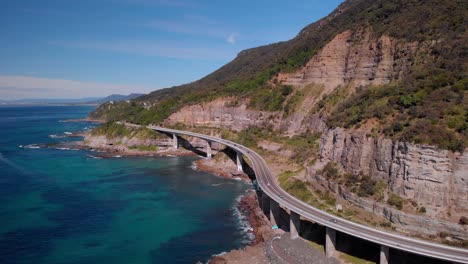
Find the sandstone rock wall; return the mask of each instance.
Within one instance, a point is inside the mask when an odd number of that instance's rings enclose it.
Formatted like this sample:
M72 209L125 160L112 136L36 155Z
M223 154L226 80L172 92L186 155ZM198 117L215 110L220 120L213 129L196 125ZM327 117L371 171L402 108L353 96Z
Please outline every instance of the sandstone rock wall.
M408 231L423 235L434 236L438 236L441 231L445 232L458 239L468 239L468 226L463 226L453 222L441 220L432 219L426 215L419 215L409 214L396 209L392 208L385 204L360 197L353 193L344 189L340 188L338 184L334 183L319 175L315 175L314 180L320 184L341 196L341 197L355 205L375 214L381 216L395 224L395 227L402 232L408 232Z
M419 145L382 138L372 138L367 136L365 132L348 130L342 128L328 129L324 121L316 114L306 119L300 118L294 121L295 116L291 116L288 120L279 120L271 113L249 110L245 110L245 104L234 107L225 107L226 100L219 99L213 102L188 107L171 116L167 121L173 123L182 122L187 125L198 126L221 127L236 130L242 130L252 125L260 127L272 126L280 130L286 121L295 124L287 126L283 133L288 134L288 128L293 128L297 132L304 132L308 130L322 133L320 140L318 155L319 161L310 171L315 172L330 161L336 162L342 166L343 170L351 173L369 175L376 179L382 179L387 182L391 191L406 199L412 199L425 208L428 216L450 221L457 222L460 216L468 214L468 151L462 154L438 149L434 147Z
M211 102L185 107L167 119L168 124L182 123L192 126L204 126L229 129L238 131L253 126L264 127L269 126L286 135L300 134L309 130L322 133L320 141L318 163L309 169L312 174L330 161L338 162L344 171L369 175L377 179L382 179L387 182L391 191L407 199L412 199L427 209L426 216L456 223L461 215L468 216L468 151L462 154L438 149L431 146L424 146L382 138L368 138L364 132L339 128L329 129L319 115L309 115L303 109L281 120L281 113L256 111L247 108L247 102L241 102L233 107L230 98L222 98ZM351 84L355 86L362 85L387 83L402 76L411 67L412 59L418 48L423 48L419 43L403 43L384 35L376 41L368 31L362 30L355 32L347 31L338 35L321 51L309 61L305 67L294 73L280 74L276 77L278 81L301 88L309 84L321 84L325 87L321 94L329 93L339 85Z
M398 79L402 74L406 73L411 66L413 56L418 47L418 43L398 43L396 40L384 35L378 39L372 38L372 34L367 30L354 31L346 31L338 35L329 43L301 69L293 73L280 73L277 77L277 81L286 84L297 86L303 86L311 83L324 84L326 89L326 93L330 92L338 86L351 83L355 86L373 84L384 84L389 82L394 79Z
M376 179L382 179L388 183L391 191L405 198L414 200L426 207L428 215L443 219L451 219L456 222L456 217L468 213L468 153L455 153L445 150L441 150L431 146L417 145L406 142L393 141L389 139L367 137L364 132L350 131L340 128L336 128L323 132L320 141L320 145L318 154L321 165L334 161L341 165L344 170L351 173L369 175Z
M247 104L244 102L237 106L231 107L227 107L232 101L228 98L220 98L211 102L188 106L171 115L165 122L171 124L182 123L189 126L204 126L218 128L225 128L238 131L245 129L252 125L261 127L267 125L274 116L275 113L258 111L247 109Z

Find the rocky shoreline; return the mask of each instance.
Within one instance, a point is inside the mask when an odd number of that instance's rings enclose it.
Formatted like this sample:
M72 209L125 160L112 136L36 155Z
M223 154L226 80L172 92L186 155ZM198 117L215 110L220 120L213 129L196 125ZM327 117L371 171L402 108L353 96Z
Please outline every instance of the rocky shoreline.
M248 221L253 229L254 239L251 244L244 248L231 250L230 252L219 255L215 255L212 259L207 262L210 264L241 263L269 263L269 262L264 253L264 246L266 241L270 240L274 233L270 226L269 221L263 213L258 204L257 196L254 190L250 190L247 194L242 197L237 206L240 212L248 217Z

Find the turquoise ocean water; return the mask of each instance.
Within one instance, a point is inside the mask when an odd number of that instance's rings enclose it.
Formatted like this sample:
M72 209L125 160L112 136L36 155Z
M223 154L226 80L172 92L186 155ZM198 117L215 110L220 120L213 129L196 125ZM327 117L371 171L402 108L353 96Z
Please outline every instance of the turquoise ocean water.
M184 157L149 157L96 159L90 151L59 149L42 145L77 139L64 138L67 132L81 130L95 125L83 122L60 122L67 119L84 117L93 108L82 106L30 106L12 107L0 106L0 263L193 263L207 260L211 255L246 245L251 237L244 230L246 226L239 218L235 205L236 199L251 187L239 181L221 179L208 173L192 170L192 163L196 158Z

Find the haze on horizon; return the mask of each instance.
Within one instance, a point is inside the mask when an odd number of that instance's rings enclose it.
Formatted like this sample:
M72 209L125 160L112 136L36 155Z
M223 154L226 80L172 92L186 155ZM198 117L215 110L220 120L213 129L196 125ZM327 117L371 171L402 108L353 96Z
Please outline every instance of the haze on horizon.
M234 59L237 53L245 49L291 39L305 26L327 15L342 2L341 0L323 1L318 0L298 1L292 4L281 1L255 1L155 0L41 1L30 0L4 1L0 13L0 100L12 100L30 98L74 98L106 96L112 94L147 93L154 90L195 81Z

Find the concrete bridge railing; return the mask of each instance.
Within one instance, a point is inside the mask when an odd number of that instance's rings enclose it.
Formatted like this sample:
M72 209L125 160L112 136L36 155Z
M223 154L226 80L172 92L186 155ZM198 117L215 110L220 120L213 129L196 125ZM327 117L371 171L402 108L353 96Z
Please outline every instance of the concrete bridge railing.
M325 251L327 255L332 255L336 250L336 233L337 231L362 239L375 243L380 245L380 264L388 263L389 259L389 249L392 248L433 258L460 263L468 263L468 250L463 248L453 247L412 238L397 234L367 227L330 214L317 209L301 201L289 194L278 186L264 159L254 151L237 143L220 138L187 131L183 131L154 126L148 126L149 129L172 135L174 142L174 147L178 149L178 137L183 135L195 137L203 139L207 142L206 150L207 158L211 158L211 143L216 142L225 145L233 150L237 153L236 160L238 171L242 170L242 160L244 155L251 160L258 185L261 190L260 205L263 211L270 219L272 225L279 224L279 218L280 206L289 209L290 213L290 221L289 226L291 238L295 238L299 237L301 226L301 217L326 227ZM131 126L137 126L139 125L125 124Z

